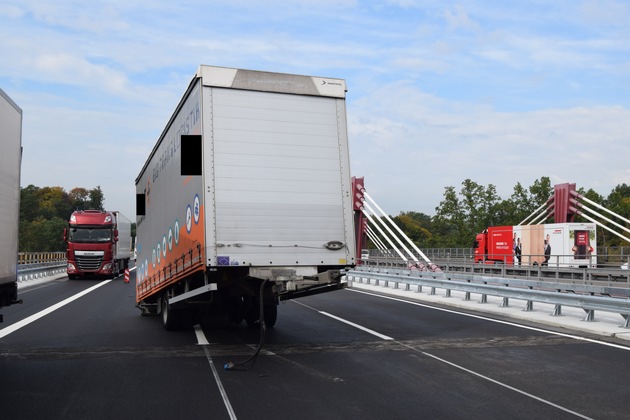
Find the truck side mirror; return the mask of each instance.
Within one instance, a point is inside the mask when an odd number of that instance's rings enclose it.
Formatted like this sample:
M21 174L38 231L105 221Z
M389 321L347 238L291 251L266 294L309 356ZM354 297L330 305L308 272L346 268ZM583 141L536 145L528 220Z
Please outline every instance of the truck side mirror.
M114 240L117 241L118 241L118 229L114 229Z
M64 228L63 231L63 240L64 242L67 241L67 228Z

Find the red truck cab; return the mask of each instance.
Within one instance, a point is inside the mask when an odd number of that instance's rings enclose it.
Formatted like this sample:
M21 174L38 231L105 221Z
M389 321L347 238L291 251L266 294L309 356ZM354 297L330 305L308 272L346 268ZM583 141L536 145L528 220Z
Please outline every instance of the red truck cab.
M474 262L493 264L497 263L510 264L514 264L514 247L516 240L513 234L513 226L497 226L488 228L481 233L477 234L473 244L474 252Z
M114 277L118 275L120 268L115 257L118 234L115 215L110 212L97 210L74 211L70 218L68 228L64 230L64 238L67 242L67 274L70 279L81 277Z

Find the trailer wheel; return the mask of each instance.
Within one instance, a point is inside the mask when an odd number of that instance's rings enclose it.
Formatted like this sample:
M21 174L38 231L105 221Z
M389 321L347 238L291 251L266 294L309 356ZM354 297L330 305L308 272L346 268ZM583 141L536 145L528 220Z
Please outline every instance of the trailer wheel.
M270 328L274 326L275 326L277 319L277 311L278 305L274 303L275 304L270 304L264 305L264 317L266 326Z
M256 327L260 325L260 306L258 298L254 298L252 303L254 304L246 311L245 315L245 319L249 327ZM276 302L271 304L263 304L264 312L264 318L266 327L270 328L276 325L277 317L277 306Z
M244 317L244 311L245 313L244 305L242 297L238 296L238 297L228 297L229 305L227 310L228 318L230 323L238 325L243 321Z
M168 298L166 295L161 298L161 308L162 322L163 326L166 330L171 331L178 329L179 325L179 314L177 310L174 310L168 302Z

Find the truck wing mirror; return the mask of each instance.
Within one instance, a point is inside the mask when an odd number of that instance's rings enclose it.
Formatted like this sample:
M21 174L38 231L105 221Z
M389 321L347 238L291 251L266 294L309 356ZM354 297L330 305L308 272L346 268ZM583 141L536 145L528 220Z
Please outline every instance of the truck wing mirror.
M64 228L63 231L63 241L66 241L67 239L67 228Z
M114 240L117 241L118 241L118 229L114 229Z

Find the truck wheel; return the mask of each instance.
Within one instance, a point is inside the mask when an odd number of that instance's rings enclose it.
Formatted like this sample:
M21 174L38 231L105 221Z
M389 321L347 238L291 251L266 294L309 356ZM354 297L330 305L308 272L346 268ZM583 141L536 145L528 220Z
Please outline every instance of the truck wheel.
M161 310L162 322L163 326L166 330L171 331L178 329L179 325L179 314L177 310L174 310L168 302L168 298L164 295L161 299Z
M260 305L258 299L254 299L253 307L246 311L245 318L248 326L253 328L259 326L260 314ZM276 324L277 316L277 306L274 302L273 304L264 304L264 318L266 327L271 328Z
M264 317L266 326L269 328L273 327L276 323L277 317L277 311L278 305L274 304L270 304L264 305Z
M244 313L245 311L243 302L242 297L238 296L238 297L228 297L229 305L227 311L228 315L228 319L230 323L238 325L243 321L244 317Z

